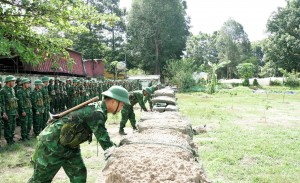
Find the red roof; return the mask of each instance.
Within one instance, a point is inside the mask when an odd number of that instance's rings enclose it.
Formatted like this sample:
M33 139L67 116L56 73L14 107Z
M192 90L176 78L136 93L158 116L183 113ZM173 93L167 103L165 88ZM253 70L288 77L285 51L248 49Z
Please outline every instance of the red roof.
M67 64L65 59L61 59L61 60L56 63L58 63L60 67L56 70L53 68L53 64L50 60L46 60L38 65L39 66L31 66L30 64L24 63L23 64L24 70L31 71L39 72L43 72L59 74L68 74L72 75L85 76L85 74L83 64L82 57L81 53L74 51L75 50L65 49L69 52L70 58L73 58L75 63L74 64L72 67L72 69L68 70Z

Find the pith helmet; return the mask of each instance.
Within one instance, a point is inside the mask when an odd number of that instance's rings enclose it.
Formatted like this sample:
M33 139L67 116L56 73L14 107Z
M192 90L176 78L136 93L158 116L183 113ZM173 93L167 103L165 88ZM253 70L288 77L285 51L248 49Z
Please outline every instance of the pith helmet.
M14 81L16 81L16 79L13 75L9 75L5 78L5 82Z
M34 84L37 85L43 85L43 82L39 79L38 79L34 81Z
M24 78L21 80L21 84L28 83L30 83L30 80L28 78Z
M49 82L49 77L45 76L43 77L42 78L42 82Z
M16 80L16 82L21 82L21 78L18 77Z
M118 101L123 102L126 104L130 105L129 97L128 92L126 89L120 86L114 86L110 87L107 91L102 92L102 95L112 98Z
M144 90L150 95L153 93L151 89L152 88L146 87Z

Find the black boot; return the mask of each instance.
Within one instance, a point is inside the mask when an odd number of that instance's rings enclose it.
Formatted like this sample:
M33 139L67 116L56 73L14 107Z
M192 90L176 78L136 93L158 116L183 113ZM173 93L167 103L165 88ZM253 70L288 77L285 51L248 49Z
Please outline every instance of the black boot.
M124 129L120 129L119 132L120 135L127 135L127 133L125 133Z

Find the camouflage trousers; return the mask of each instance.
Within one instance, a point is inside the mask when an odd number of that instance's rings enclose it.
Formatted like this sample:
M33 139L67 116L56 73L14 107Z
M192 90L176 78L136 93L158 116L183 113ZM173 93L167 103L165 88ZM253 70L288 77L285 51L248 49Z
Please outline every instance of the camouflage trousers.
M61 167L63 168L69 178L71 183L85 183L87 175L87 170L84 164L83 160L81 156L80 149L71 150L67 149L63 152L54 152L49 150L46 145L39 141L37 144L37 147L35 151L32 159L34 166L34 172L32 176L27 183L51 183L52 180Z
M50 113L50 104L46 104L45 106L45 110L43 114L43 120L41 125L41 129L44 129L46 127L48 119L50 118L49 111Z
M33 119L32 118L32 110L30 109L26 109L25 112L26 112L26 116L22 116L22 114L19 115L20 121L21 125L20 123L21 129L21 136L23 140L28 139L29 139L29 135L31 128Z
M43 113L37 114L36 115L34 111L33 118L33 129L34 133L36 136L39 135L40 132L42 131L43 127L42 128L43 120Z
M128 120L128 118L130 122L132 127L134 128L132 129L136 129L136 122L134 110L132 105L128 105L126 103L121 111L122 118L121 119L120 125L120 129L124 129L124 127L125 127Z
M8 115L8 120L4 120L3 123L4 121L4 136L8 144L11 144L15 141L13 141L15 129L16 127L16 115Z

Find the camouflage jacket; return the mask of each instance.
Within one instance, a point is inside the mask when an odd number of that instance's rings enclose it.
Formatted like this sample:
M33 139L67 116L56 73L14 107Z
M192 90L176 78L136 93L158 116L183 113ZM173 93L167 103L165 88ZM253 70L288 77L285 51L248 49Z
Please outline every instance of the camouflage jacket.
M49 93L49 91L48 86L43 86L43 88L41 90L43 97L44 106L45 105L50 105L51 99Z
M39 112L39 113L43 113L44 111L44 106L43 95L41 90L34 89L32 92L31 98L32 104L32 109L34 113Z
M129 100L132 106L133 106L137 103L139 103L140 107L145 111L147 111L147 107L146 109L145 104L143 100L144 94L143 96L142 90L134 90L136 91L129 92Z
M22 112L26 112L27 110L31 110L32 106L31 99L31 93L30 88L26 89L24 88L20 88L22 89L19 89L17 93L18 103L19 110L22 114Z
M78 149L80 144L90 139L92 132L96 137L101 146L104 150L112 146L113 146L106 128L105 123L107 119L107 109L105 103L102 103L101 106L97 103L96 105L89 105L75 111L74 111L63 117L55 120L41 132L39 136L39 140L44 144L53 152L61 154L74 151L74 149ZM65 128L72 128L66 133L62 131L66 131Z
M15 95L14 89L12 88L10 88L5 85L1 90L0 92L2 96L2 99L3 113L6 113L8 115L17 115L18 111L17 110L18 108L17 99Z

